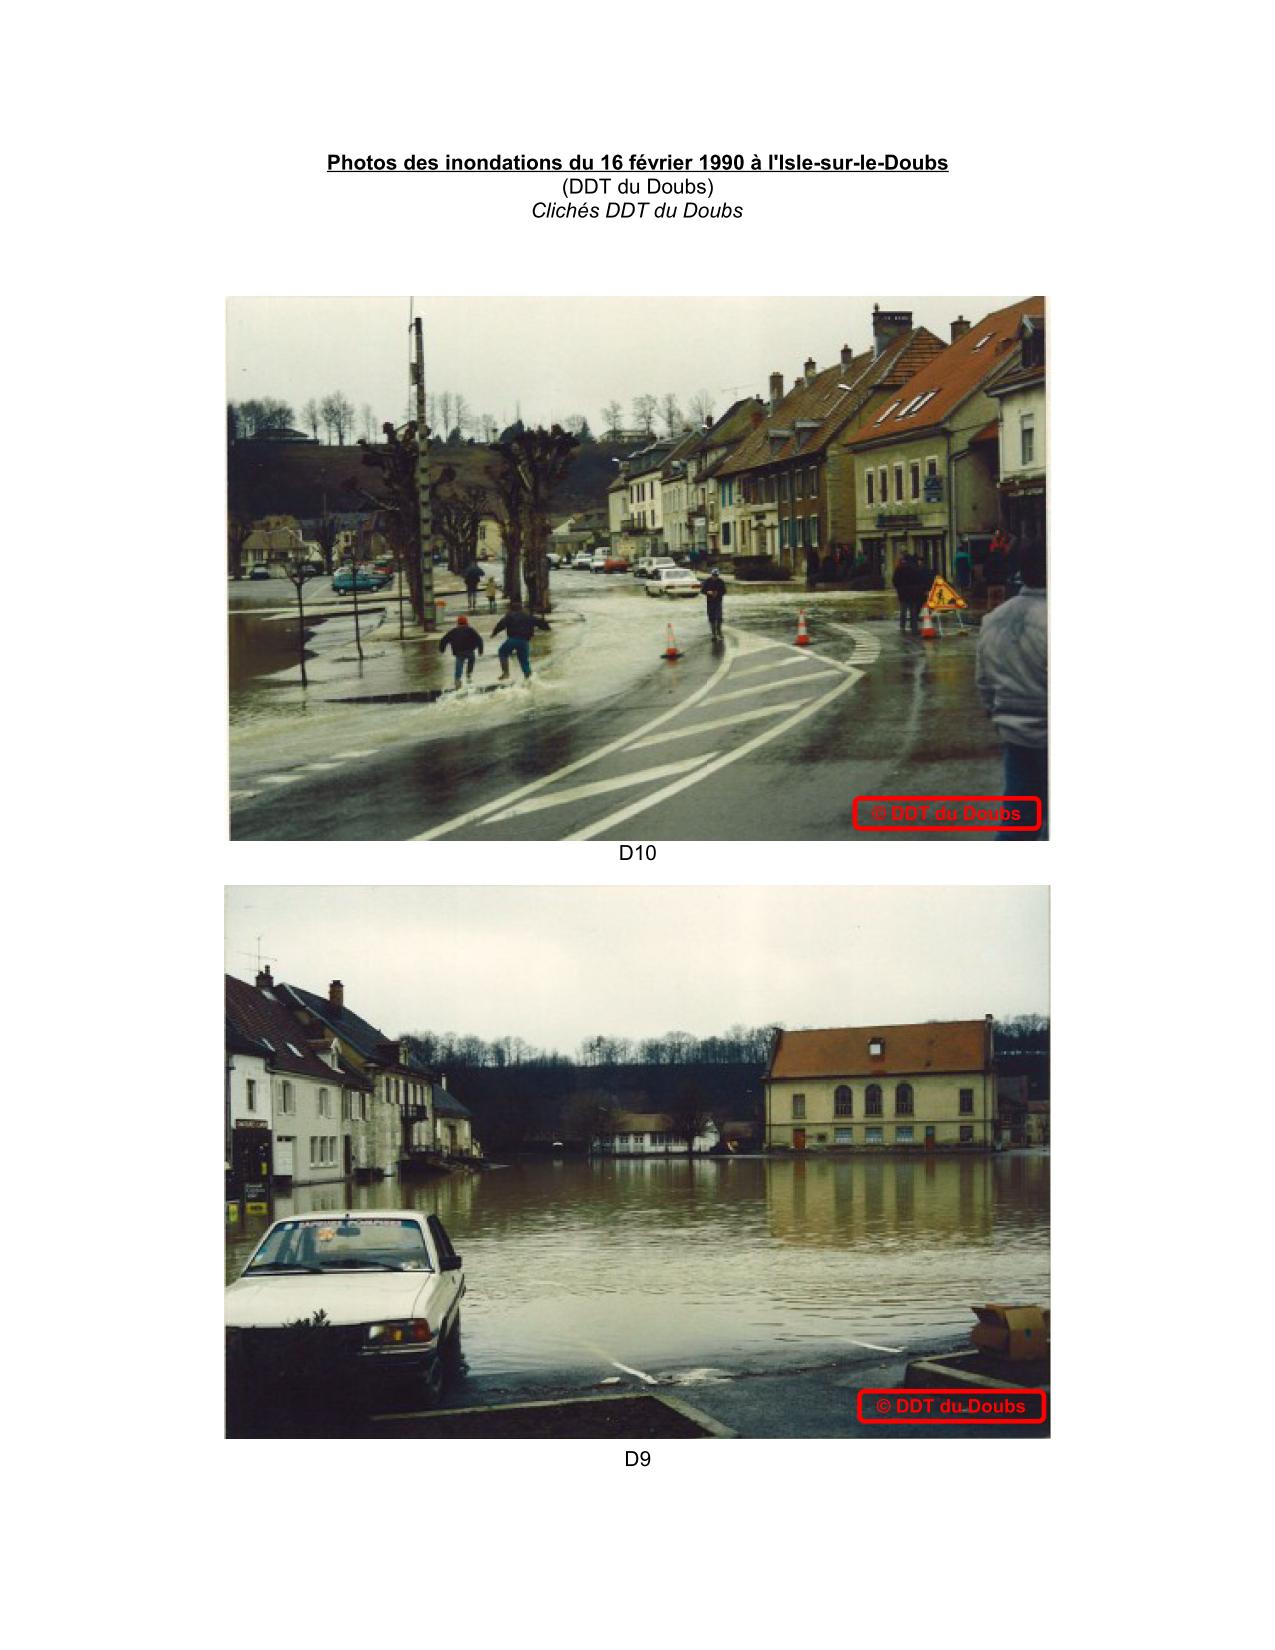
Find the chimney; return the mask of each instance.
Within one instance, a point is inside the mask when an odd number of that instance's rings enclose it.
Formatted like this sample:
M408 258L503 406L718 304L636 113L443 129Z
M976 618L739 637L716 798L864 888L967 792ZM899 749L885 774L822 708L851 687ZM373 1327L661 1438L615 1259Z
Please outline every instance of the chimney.
M959 316L950 323L951 337L951 342L955 343L959 338L969 331L971 323L962 316Z
M782 374L777 372L770 375L769 386L772 405L776 404L783 399L784 391L784 382Z
M804 377L808 383L816 374L816 364L814 358L807 358L804 364Z
M846 344L842 346L840 353L840 364L843 369L848 369L852 365L853 354L850 345Z
M274 983L270 969L267 965L259 970L255 980L256 988L260 990L273 990Z
M330 1009L337 1015L343 1012L344 1004L344 989L341 980L333 980L329 986L328 1000Z
M873 325L874 357L879 357L895 339L910 331L912 327L912 312L904 311L884 311L874 304L872 321Z

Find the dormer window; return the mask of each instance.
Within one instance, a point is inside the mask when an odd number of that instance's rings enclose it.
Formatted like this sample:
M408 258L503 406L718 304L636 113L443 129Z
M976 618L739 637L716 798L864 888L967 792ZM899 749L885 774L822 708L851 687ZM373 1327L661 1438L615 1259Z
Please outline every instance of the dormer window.
M870 1040L869 1045L869 1051L870 1057L882 1057L884 1049L884 1043L882 1039L876 1038Z

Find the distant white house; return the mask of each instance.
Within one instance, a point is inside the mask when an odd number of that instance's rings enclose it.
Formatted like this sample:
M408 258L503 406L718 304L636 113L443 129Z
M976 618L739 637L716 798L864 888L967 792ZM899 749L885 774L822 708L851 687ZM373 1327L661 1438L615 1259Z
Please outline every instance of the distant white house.
M619 1112L609 1120L609 1127L592 1140L591 1151L594 1155L617 1156L671 1156L688 1154L687 1136L670 1115L662 1113L629 1113ZM690 1153L703 1154L714 1150L720 1142L720 1130L710 1118L704 1122L689 1147Z

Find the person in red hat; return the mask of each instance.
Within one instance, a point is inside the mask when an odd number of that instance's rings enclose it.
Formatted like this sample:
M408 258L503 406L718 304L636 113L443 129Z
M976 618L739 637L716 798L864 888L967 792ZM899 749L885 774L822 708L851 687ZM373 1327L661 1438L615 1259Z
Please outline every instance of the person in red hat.
M484 651L484 643L476 628L472 627L464 615L459 615L455 626L442 637L439 643L439 651L445 653L450 646L454 657L454 686L459 690L463 673L467 672L468 679L472 681L476 657Z

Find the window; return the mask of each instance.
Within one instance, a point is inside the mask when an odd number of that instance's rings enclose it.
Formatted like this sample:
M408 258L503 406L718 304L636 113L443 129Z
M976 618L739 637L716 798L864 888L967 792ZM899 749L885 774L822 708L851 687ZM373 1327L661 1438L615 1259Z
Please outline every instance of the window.
M808 496L812 498L817 498L819 490L819 473L817 467L811 467L808 471Z
M1025 466L1034 462L1034 423L1031 416L1024 416L1021 421L1020 429L1021 449L1021 464Z
M875 476L873 471L869 469L865 473L866 497L866 504L871 505L875 502L874 495L875 490L874 486Z
M256 1112L256 1081L253 1079L246 1079L246 1108L248 1112Z
M311 1167L318 1167L321 1161L320 1157L321 1141L319 1137L310 1137L310 1163Z
M895 400L887 406L875 421L877 425L884 423L889 416L899 408L901 404L900 400Z
M729 547L731 540L731 523L727 521L723 521L721 528L721 541L723 548Z
M818 548L819 542L819 521L817 516L812 516L808 518L809 528L809 546L812 548Z
M912 500L917 500L920 496L920 462L910 462L909 467L909 495Z
M882 1127L868 1126L865 1130L865 1144L872 1145L881 1145L884 1141L884 1132Z
M896 1116L913 1116L913 1091L911 1085L904 1083L896 1085L895 1104Z
M881 1116L883 1111L881 1086L877 1084L869 1084L865 1091L865 1114L869 1116Z
M330 1096L328 1088L320 1088L318 1092L318 1116L323 1117L331 1117L331 1110Z
M281 1085L281 1111L285 1114L295 1114L295 1103L293 1094L292 1085L289 1081L284 1080Z
M912 1126L897 1126L895 1132L895 1144L912 1144L914 1140L914 1130Z
M961 1114L972 1114L974 1110L974 1090L970 1088L962 1088L959 1092L959 1109Z
M834 1092L834 1117L849 1117L853 1115L852 1092L847 1085L839 1085Z
M839 1145L853 1145L853 1127L837 1127L834 1131L834 1144Z
M806 1098L804 1094L794 1094L791 1098L791 1116L794 1121L804 1120L806 1115Z
M352 1118L352 1110L351 1097L348 1091L342 1091L341 1116L343 1121L350 1121Z
M869 1055L874 1058L879 1057L883 1054L884 1046L883 1040L879 1039L871 1039L869 1043Z
M902 502L904 495L903 464L894 464L894 497L896 502Z
M974 1139L974 1129L972 1125L961 1125L959 1131L960 1143L972 1143Z
M880 467L878 470L878 488L879 502L883 505L888 502L888 480L886 467Z
M938 476L938 461L936 456L931 456L926 458L926 478L930 480L935 480Z

